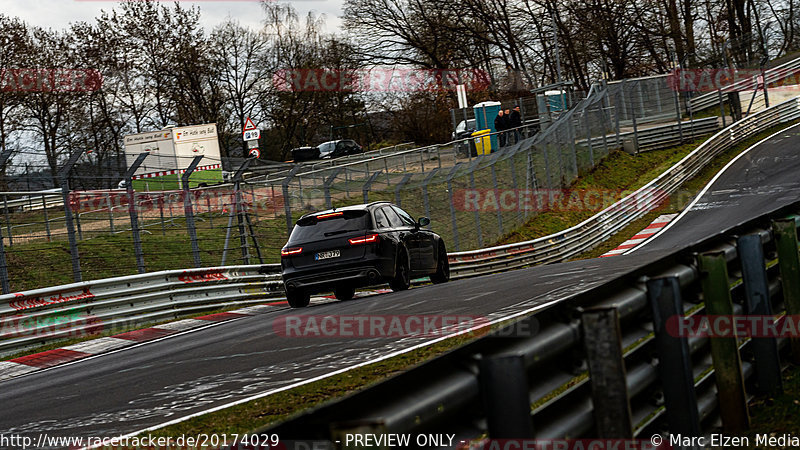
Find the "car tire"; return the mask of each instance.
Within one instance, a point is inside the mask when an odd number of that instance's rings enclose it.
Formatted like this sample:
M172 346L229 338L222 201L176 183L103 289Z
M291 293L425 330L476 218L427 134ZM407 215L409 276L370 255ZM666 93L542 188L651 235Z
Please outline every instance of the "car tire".
M350 300L354 298L355 291L355 287L351 286L341 286L334 289L334 294L337 299L341 301L345 301Z
M410 287L411 282L410 275L410 264L407 251L401 246L398 250L398 257L394 277L389 282L390 288L396 292L406 290Z
M437 265L436 272L430 276L431 282L437 284L448 282L450 278L450 270L448 257L444 243L440 242L438 250Z
M291 308L303 308L308 306L310 302L310 296L307 292L301 291L295 291L291 292L287 292L287 300Z

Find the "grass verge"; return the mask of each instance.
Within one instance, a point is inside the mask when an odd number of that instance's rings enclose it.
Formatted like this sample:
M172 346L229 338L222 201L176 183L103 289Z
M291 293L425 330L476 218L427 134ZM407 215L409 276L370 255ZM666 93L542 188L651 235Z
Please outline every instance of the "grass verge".
M783 384L784 392L778 395L770 396L758 396L750 402L751 424L751 429L744 435L750 438L751 448L762 449L793 448L790 443L784 446L770 446L756 445L756 435L780 437L786 434L793 435L797 438L797 433L800 428L800 367L791 364L783 374Z
M247 433L270 424L278 422L300 412L338 398L380 382L435 357L475 340L475 336L465 335L445 340L389 359L364 366L311 383L283 391L220 411L204 415L151 432L152 435L163 436L193 435L199 433Z

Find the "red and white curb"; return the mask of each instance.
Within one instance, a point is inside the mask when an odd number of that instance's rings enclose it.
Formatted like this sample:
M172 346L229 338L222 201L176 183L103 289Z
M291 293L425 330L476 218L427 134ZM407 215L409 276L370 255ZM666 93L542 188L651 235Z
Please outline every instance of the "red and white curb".
M662 215L655 219L650 225L640 232L614 249L600 256L601 257L607 257L619 255L641 244L654 235L667 225L670 221L678 215L677 213Z
M215 322L222 322L248 316L258 315L266 312L277 306L283 306L287 305L286 299L263 304L246 307L231 311L218 313L187 319L179 320L147 328L131 331L108 337L103 337L82 342L60 348L23 356L5 361L0 361L0 382L33 372L145 342L162 338L177 333L205 326ZM338 301L334 296L312 296L313 304L317 305L330 303ZM355 298L390 292L389 289L376 289L356 292Z
M20 357L5 361L0 361L0 381L92 356L160 338L188 330L205 326L215 322L221 322L248 316L257 315L280 305L285 305L286 301L277 301L269 304L257 305L226 312L212 314L189 319L184 319L147 328L131 331L108 337L103 337L55 349Z

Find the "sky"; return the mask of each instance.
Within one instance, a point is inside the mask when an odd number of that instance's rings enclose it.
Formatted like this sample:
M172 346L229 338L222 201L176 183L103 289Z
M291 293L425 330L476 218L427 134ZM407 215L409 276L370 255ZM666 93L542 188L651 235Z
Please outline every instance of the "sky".
M13 17L18 17L32 25L61 29L67 27L71 22L84 21L90 22L99 15L101 10L109 10L115 7L119 2L108 0L0 0L0 13ZM260 6L256 0L214 0L192 1L181 0L183 4L198 5L201 10L201 21L205 30L210 31L214 26L223 21L229 16L237 20L243 25L258 28L263 17ZM312 11L316 14L325 14L326 31L333 32L338 31L343 0L296 0L291 2L301 17Z

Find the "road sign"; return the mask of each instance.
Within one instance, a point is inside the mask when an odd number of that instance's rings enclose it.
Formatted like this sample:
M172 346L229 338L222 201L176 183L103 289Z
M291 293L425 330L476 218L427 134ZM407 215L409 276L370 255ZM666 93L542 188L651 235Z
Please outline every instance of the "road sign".
M243 130L244 131L256 130L256 127L251 119L251 118L248 117L245 122Z
M254 130L247 130L243 131L243 140L248 141L254 140L258 140L260 137L260 130L256 129L252 129Z
M260 151L257 147L255 148L251 148L248 155L253 156L256 158L260 158Z
M258 148L259 148L259 141L257 140L249 140L248 142L247 140L248 147L249 149Z
M467 99L465 85L461 84L460 84L456 86L457 93L458 105L459 109L467 108Z

